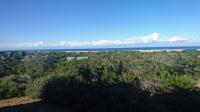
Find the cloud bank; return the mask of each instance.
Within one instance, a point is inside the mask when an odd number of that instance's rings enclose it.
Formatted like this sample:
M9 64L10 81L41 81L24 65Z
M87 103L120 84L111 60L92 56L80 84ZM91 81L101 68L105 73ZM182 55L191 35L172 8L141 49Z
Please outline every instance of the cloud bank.
M182 42L190 41L189 40L188 38L177 37L175 36L170 38L166 41L173 43Z
M155 33L152 33L148 35L137 37L130 38L118 40L105 40L107 39L100 40L84 41L60 41L60 44L59 42L58 46L65 47L85 47L90 46L88 47L103 46L109 46L124 45L128 45L143 44L158 43L162 44L163 43L167 44L167 43L171 44L175 44L187 42L192 42L195 40L190 40L192 39L182 37L174 36L166 38L160 37L158 33L157 32L153 32Z
M101 40L85 41L60 41L59 47L60 46L76 47L85 46L101 46L116 45L126 45L130 44L143 43L147 43L154 42L158 41L158 33L151 33L153 34L141 37L135 38L131 38L120 40L105 40L107 39Z
M200 39L189 38L176 36L168 37L164 37L160 36L157 32L155 32L148 35L141 36L129 38L125 38L113 40L105 39L99 40L81 41L68 41L64 40L57 43L52 43L55 45L48 45L42 41L38 41L30 43L22 43L13 45L9 44L2 43L0 46L1 49L9 48L13 49L17 48L16 49L32 48L30 49L39 48L86 48L105 47L123 47L146 46L150 45L151 46L169 46L184 45L182 46L189 45L200 45Z
M42 41L37 41L39 42L27 43L21 43L16 46L17 47L24 47L22 48L26 47L24 48L29 47L40 47L44 45L44 42Z

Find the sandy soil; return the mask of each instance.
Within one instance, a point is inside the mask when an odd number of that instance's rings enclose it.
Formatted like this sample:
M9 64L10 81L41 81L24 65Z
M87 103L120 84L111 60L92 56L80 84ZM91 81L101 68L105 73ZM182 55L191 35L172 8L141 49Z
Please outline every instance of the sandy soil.
M200 79L198 79L196 86L196 87L200 89Z
M4 100L0 100L0 112L71 112L71 111L64 109L64 108L49 104L46 104L46 103L39 99L34 99L27 97L22 97L20 98L13 98Z
M1 107L12 106L19 105L31 103L35 102L39 102L41 100L39 99L34 99L27 97L22 97L20 98L15 98L3 100L0 100L0 109Z

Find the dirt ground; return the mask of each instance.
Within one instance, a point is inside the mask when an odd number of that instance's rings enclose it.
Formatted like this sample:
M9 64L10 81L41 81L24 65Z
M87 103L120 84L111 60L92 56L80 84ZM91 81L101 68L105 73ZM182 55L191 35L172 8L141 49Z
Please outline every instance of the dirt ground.
M42 101L39 99L34 99L27 97L23 97L19 98L15 98L3 100L0 100L0 112L71 112L68 110L64 109L60 107L56 107L55 105L47 104Z
M1 107L12 106L19 105L31 103L35 102L39 102L41 100L39 99L34 99L27 97L22 97L20 98L15 98L3 100L0 100L0 109Z
M200 79L198 79L197 82L196 87L200 89Z

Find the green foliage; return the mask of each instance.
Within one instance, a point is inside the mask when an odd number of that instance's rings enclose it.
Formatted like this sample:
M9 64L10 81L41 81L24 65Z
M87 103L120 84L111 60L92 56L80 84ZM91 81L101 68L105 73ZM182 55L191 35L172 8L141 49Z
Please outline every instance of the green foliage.
M158 95L152 96L152 104L156 107L158 107L154 109L160 110L157 112L196 112L200 111L199 104L200 106L200 91L195 89L189 89L179 88L179 89L172 91L169 93L163 93Z
M30 82L27 86L27 88L25 92L26 95L34 98L39 98L41 96L41 92L43 88L47 81L48 77L42 77L37 79L31 83Z
M183 111L189 108L197 108L196 112L200 109L196 107L200 99L199 91L195 90L194 86L196 82L194 79L199 79L200 73L200 53L196 51L170 52L158 52L148 53L124 51L106 52L86 52L76 53L54 52L47 53L43 52L30 51L28 52L4 52L0 53L0 74L2 79L0 79L0 99L24 95L24 90L27 96L37 98L42 98L48 102L60 104L79 111L113 111L117 112L132 111L145 111L152 110L153 112L177 110L178 111ZM90 59L80 60L67 60L67 57L81 57L86 55ZM13 80L5 80L5 77L9 77ZM18 83L16 82L24 82L24 84ZM196 103L192 103L193 100Z
M55 64L55 59L52 57L47 55L45 56L37 54L36 55L26 56L23 61L24 61L25 69L26 73L31 76L32 79L35 79L39 77L48 75L53 73L55 68L54 62Z
M187 89L194 88L195 83L194 79L190 76L185 76L169 75L165 75L167 76L162 76L161 79L161 81L163 85L163 91L168 92L173 91L177 89Z
M4 99L13 97L17 97L24 96L25 91L26 87L25 84L17 83L11 80L7 79L1 79L0 82L0 99Z
M60 105L64 105L68 108L70 108L77 111L95 111L100 112L114 111L121 112L135 110L144 110L148 108L142 108L142 105L147 104L145 103L149 101L149 93L141 89L139 85L140 81L139 79L135 79L131 84L121 83L114 84L110 84L106 82L83 82L73 77L59 76L54 76L56 77L51 77L47 82L43 88L41 98L46 101L49 102Z

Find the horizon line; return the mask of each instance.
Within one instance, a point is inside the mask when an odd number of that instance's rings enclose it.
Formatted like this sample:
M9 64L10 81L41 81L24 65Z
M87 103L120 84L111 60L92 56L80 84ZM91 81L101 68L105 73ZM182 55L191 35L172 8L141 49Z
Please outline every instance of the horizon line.
M122 49L120 50L125 49L140 49L155 48L161 49L170 48L174 49L177 48L175 49L186 48L196 48L196 49L200 48L200 45L196 46L153 46L137 47L105 47L93 48L95 47L91 48L32 48L16 49L0 49L0 52L11 51L49 51L53 50L51 51L62 50L70 50L74 51L79 50L102 50L109 49L107 50L112 49Z

